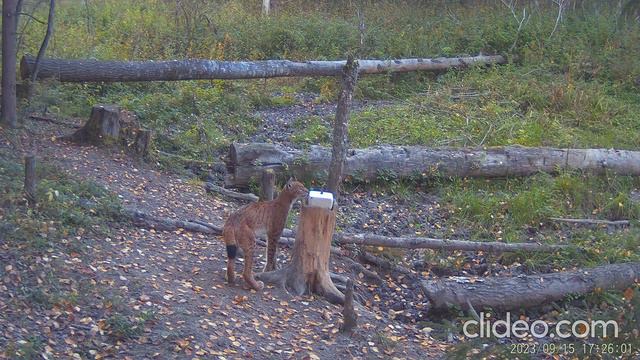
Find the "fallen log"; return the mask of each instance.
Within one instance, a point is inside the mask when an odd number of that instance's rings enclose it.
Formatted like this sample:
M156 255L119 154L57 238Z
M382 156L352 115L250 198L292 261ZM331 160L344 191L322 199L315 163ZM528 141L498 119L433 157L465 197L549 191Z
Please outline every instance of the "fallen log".
M168 218L161 218L136 210L126 210L122 213L131 220L133 224L140 227L153 229L161 231L174 231L178 229L183 229L188 231L209 234L220 235L222 232L222 227L213 224L209 224L201 221L193 220L180 220Z
M635 151L608 149L580 149L534 148L515 146L480 149L464 148L431 148L416 146L384 146L349 150L345 162L344 175L364 181L375 181L383 174L391 174L398 177L476 177L495 178L519 176L529 176L540 172L555 173L562 170L580 170L600 174L610 172L622 175L640 176L640 151ZM277 145L262 143L239 144L235 143L230 146L227 162L228 174L225 181L228 186L246 187L251 178L259 176L264 169L272 169L280 174L285 172L301 178L309 177L326 178L331 158L331 149L319 146L312 146L305 150L289 149Z
M372 234L336 234L335 241L339 244L351 244L369 246L375 246L412 249L426 248L440 250L444 250L481 251L494 253L524 251L539 252L552 252L571 248L571 246L565 245L553 245L533 243L513 243L491 242L472 241L441 239L418 237L389 237Z
M241 193L230 190L214 184L210 182L206 182L204 186L205 190L210 193L217 193L222 195L228 197L245 201L252 202L256 202L260 199L256 195L249 193Z
M237 61L202 60L198 59L159 61L105 61L89 59L76 60L47 58L40 61L37 79L54 78L62 82L116 82L139 81L164 81L218 79L246 79L306 76L339 76L347 61L306 61L298 62L286 60ZM360 74L375 74L393 72L432 71L442 71L455 68L464 68L477 65L501 64L506 62L505 57L498 55L478 55L461 57L428 59L424 58L388 60L358 60ZM23 79L27 79L32 75L35 65L35 57L24 55L20 64L20 72Z
M473 308L477 309L490 308L497 310L505 310L534 307L563 299L569 294L580 295L586 294L597 290L623 290L636 284L640 279L640 261L627 263L606 265L593 268L547 274L512 277L475 278L459 277L450 279L429 281L421 281L421 285L434 309L446 309L453 305L466 310Z
M562 222L583 225L596 225L619 226L626 226L630 225L630 220L615 220L615 221L595 219L584 219L562 218L557 218L553 217L549 219L557 222Z
M552 245L532 243L510 243L470 241L422 238L387 237L373 234L356 234L336 233L332 239L337 243L343 245L351 244L356 245L390 247L414 249L425 248L443 250L482 251L496 253L504 252L523 251L551 252L574 248L568 245ZM158 218L136 210L127 210L126 213L136 225L161 230L172 231L182 228L189 231L220 235L222 231L222 226L195 220L181 220L166 218ZM284 229L279 244L293 245L293 240L297 233L289 229ZM333 245L330 253L343 255L346 253ZM381 265L374 261L369 261L377 265ZM370 260L365 257L365 261Z
M34 115L31 115L27 118L36 121L46 122L53 123L53 124L65 126L77 129L81 128L83 126L75 124L58 120L53 118Z

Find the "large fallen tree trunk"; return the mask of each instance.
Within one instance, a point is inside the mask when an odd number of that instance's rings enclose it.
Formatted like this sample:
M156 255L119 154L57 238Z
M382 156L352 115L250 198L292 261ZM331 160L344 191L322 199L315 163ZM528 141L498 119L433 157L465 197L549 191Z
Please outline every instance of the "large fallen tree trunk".
M579 149L531 148L518 146L498 147L483 149L431 148L416 146L378 146L369 148L349 150L346 158L344 174L361 180L376 180L383 174L392 174L399 177L431 176L478 177L494 178L498 177L527 176L540 172L554 173L563 170L583 170L599 174L610 172L622 175L640 176L640 152L636 151L605 149ZM228 174L226 180L227 186L246 187L252 177L259 176L263 170L270 169L282 173L287 172L298 177L326 178L331 158L331 149L319 146L312 146L306 150L288 149L273 144L259 143L241 144L231 144L227 162Z
M197 60L199 59L162 61L104 61L88 59L81 60L53 59L41 59L37 79L55 78L62 82L89 82L164 81L214 79L245 79L304 76L339 76L347 61L310 61L298 62L286 60L239 61ZM500 64L506 61L504 57L499 55L480 55L476 56L430 59L426 58L387 60L359 60L359 74L373 74L391 72L432 71L442 71L453 68L463 68L475 65ZM28 79L34 70L35 58L25 55L21 61L20 68L22 79Z
M613 264L587 269L547 274L513 277L499 277L480 279L460 278L420 282L434 309L445 309L453 305L463 308L468 310L470 306L476 309L489 308L503 310L534 307L560 300L571 294L586 294L597 290L622 290L634 285L640 278L640 262L629 262L631 263Z
M552 245L533 243L513 243L491 242L481 242L457 240L439 239L419 237L389 237L372 234L336 234L335 238L337 243L342 244L348 244L414 249L425 248L443 250L482 251L495 253L521 251L540 252L551 252L571 248L567 245Z

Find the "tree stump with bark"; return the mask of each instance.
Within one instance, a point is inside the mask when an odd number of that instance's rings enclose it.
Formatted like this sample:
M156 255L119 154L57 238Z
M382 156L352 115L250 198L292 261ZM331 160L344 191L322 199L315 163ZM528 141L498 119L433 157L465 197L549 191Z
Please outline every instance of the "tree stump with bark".
M89 120L79 129L73 134L63 137L64 139L83 144L110 145L115 145L119 144L128 151L141 158L145 159L149 157L152 141L152 133L150 130L142 129L136 117L133 113L122 110L116 105L95 105L92 109Z
M117 142L120 138L120 131L121 127L120 118L120 108L114 105L95 105L92 109L90 117L85 125L74 133L67 137L69 140L80 143L105 144L112 144Z
M286 289L290 293L297 295L302 295L306 293L314 293L324 297L330 302L336 304L343 304L345 299L343 294L337 289L331 278L329 268L329 259L331 247L331 241L335 229L337 206L332 210L317 207L303 206L301 212L290 264L278 270L257 274L256 278L267 283L275 284Z

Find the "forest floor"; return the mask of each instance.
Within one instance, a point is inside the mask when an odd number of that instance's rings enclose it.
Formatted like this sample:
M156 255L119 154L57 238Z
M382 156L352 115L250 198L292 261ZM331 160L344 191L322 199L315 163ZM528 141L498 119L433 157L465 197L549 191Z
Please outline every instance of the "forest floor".
M182 231L159 231L137 228L126 222L108 224L109 236L99 236L88 230L76 239L86 248L84 252L50 253L37 258L31 267L18 256L6 255L0 295L0 345L19 347L35 336L44 358L76 357L109 358L174 358L219 356L223 358L331 358L347 356L357 358L432 358L441 356L447 344L435 340L416 326L416 311L426 307L427 300L412 287L416 286L408 276L405 280L382 275L384 284L368 284L360 274L350 273L347 265L339 259L332 259L333 271L354 277L359 294L365 293L366 307L361 310L358 330L350 336L338 332L342 309L316 297L292 297L268 286L261 294L244 289L242 281L230 287L224 280L225 252L218 237ZM41 162L55 165L75 179L92 181L105 187L119 197L124 208L140 210L157 216L181 219L195 219L221 224L228 214L242 204L207 194L200 184L140 162L117 150L74 145L55 138L74 129L48 123L31 123L26 127L31 136L23 142L36 151ZM28 276L39 278L53 267L59 276L58 285L81 299L60 302L49 308L36 306L21 292ZM2 143L5 150L14 142L5 138ZM287 251L280 253L280 265L287 259ZM362 201L352 199L351 206L361 207ZM45 269L41 273L28 271L34 267ZM261 253L257 267L263 266Z

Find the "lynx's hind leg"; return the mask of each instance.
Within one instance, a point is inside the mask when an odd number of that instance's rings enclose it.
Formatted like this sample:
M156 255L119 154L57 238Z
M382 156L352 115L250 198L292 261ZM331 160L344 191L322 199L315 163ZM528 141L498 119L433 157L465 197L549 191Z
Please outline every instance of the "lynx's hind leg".
M253 266L254 258L253 260L254 250L256 245L255 236L251 231L247 231L242 233L243 237L242 239L244 242L242 247L244 254L244 258L245 264L244 266L243 277L246 283L253 289L257 291L261 291L265 285L261 282L255 280L253 272Z

